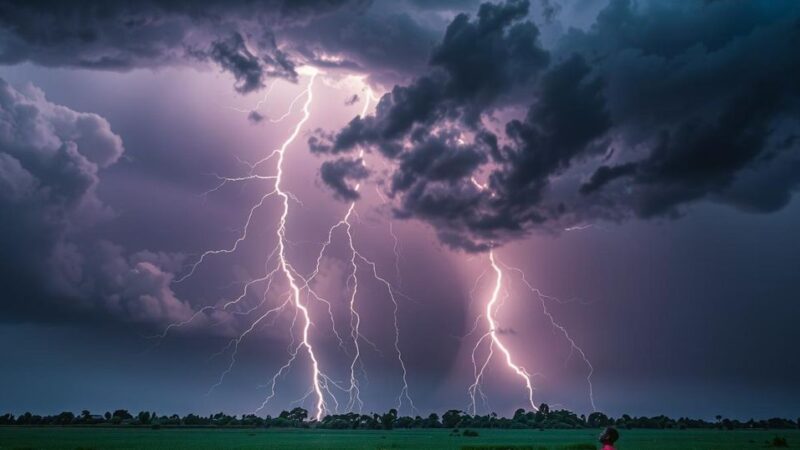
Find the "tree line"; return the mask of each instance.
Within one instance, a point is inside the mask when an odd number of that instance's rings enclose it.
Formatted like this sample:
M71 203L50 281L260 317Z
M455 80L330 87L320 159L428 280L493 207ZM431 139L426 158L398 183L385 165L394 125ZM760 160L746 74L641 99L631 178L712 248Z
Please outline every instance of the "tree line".
M625 414L615 419L601 412L593 412L587 416L562 409L551 410L547 404L542 404L538 411L516 410L512 418L501 417L494 413L483 415L471 415L461 410L451 409L440 416L434 412L426 416L399 416L397 410L392 409L382 414L373 413L369 414L351 413L327 415L319 421L309 418L308 411L300 407L287 411L282 411L276 418L269 415L263 417L252 414L238 415L229 415L222 412L205 416L190 414L183 416L175 414L167 416L148 411L142 411L134 415L124 408L98 415L84 409L79 415L66 411L56 415L37 415L27 412L18 416L9 413L0 416L0 425L4 425L109 426L192 427L267 427L290 428L357 429L383 430L417 428L488 428L511 429L570 429L614 426L627 429L639 428L650 429L787 429L800 428L800 418L793 420L782 418L743 421L716 416L716 421L683 417L676 419L662 415L650 417L635 417Z

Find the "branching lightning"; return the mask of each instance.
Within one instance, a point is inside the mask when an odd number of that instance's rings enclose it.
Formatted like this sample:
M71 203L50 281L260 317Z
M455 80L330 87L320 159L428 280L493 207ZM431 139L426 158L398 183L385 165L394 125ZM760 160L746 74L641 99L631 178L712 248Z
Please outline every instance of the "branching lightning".
M392 284L379 275L376 264L358 251L355 244L351 217L356 214L355 209L356 201L350 203L346 213L343 218L328 230L328 236L317 258L316 267L307 279L307 285L316 277L320 270L320 265L325 251L332 242L334 232L340 227L344 229L350 256L349 262L351 269L346 282L350 288L349 303L351 337L353 348L353 353L349 368L349 386L346 390L349 396L348 410L361 410L364 404L360 396L360 386L357 374L357 369L361 364L360 360L361 352L359 341L364 341L375 347L360 331L361 315L356 306L356 298L358 294L359 280L358 276L359 268L358 261L369 266L372 270L374 279L385 285L393 307L394 349L402 374L402 385L397 400L397 409L401 409L405 400L414 411L415 407L411 397L407 379L407 371L400 347L400 332L398 318L399 307ZM390 233L394 240L395 269L399 280L399 258L397 237L390 227ZM370 102L373 98L372 91L367 87L367 93L361 113L362 118L366 115ZM360 162L366 166L363 149L359 155ZM360 183L355 186L355 190L359 191L361 187Z
M303 302L298 279L302 279L291 266L286 255L287 239L286 235L289 210L289 201L295 197L283 188L283 165L288 147L295 141L303 126L311 116L310 108L313 101L313 85L319 71L312 68L305 68L309 78L307 86L293 101L288 111L280 120L288 116L299 99L305 97L302 117L294 126L291 133L281 146L262 160L250 165L250 175L241 177L216 177L222 182L207 193L218 190L227 183L254 180L268 180L274 182L274 188L262 196L258 202L251 207L241 233L229 248L205 251L185 275L174 281L178 283L183 282L194 274L199 266L210 256L234 253L247 238L255 213L264 206L267 199L273 196L280 197L282 210L276 231L277 246L267 258L267 265L274 255L278 260L276 268L268 271L264 277L252 280L246 283L241 295L219 307L215 306L203 307L187 320L168 325L160 337L164 338L171 329L187 325L203 314L213 310L225 310L231 306L239 303L247 294L249 288L256 283L266 281L268 284L264 294L265 299L275 274L280 273L288 282L290 289L290 297L280 305L263 313L242 333L226 347L234 346L229 366L221 375L217 383L210 388L209 392L221 384L225 377L233 368L240 343L263 321L282 310L290 303L294 306L296 314L295 318L300 317L302 330L300 344L291 350L289 364L294 361L301 349L305 349L311 363L312 371L310 375L315 396L315 417L319 420L326 411L326 405L323 391L328 390L326 385L328 378L321 372L319 362L309 335L309 330L313 323L309 309ZM277 155L276 174L271 176L264 176L254 173L255 168ZM281 367L274 379L289 366ZM253 307L248 313L258 309ZM266 100L266 96L258 106Z
M503 264L507 269L518 273L522 281L525 285L540 301L543 313L548 319L552 327L560 331L570 345L570 356L577 352L588 369L586 379L588 387L588 395L590 404L593 411L597 411L594 396L592 377L594 372L594 368L582 348L578 346L565 327L558 323L548 309L547 304L547 300L559 301L553 297L543 294L541 291L530 284L527 279L524 272L519 268L507 266Z
M495 284L490 298L485 307L484 316L487 323L488 331L479 339L474 348L472 355L475 377L475 381L469 388L472 412L476 412L475 397L476 391L483 396L480 386L486 368L494 353L495 348L503 354L506 365L523 380L527 392L528 402L532 410L539 411L533 400L534 390L532 383L532 375L523 367L515 363L509 350L500 338L500 334L495 313L497 312L499 297L502 288L503 278L503 272L495 260L494 251L490 251L489 256L490 264L496 275ZM489 337L489 353L479 370L475 362L475 354L479 345Z
M202 195L207 195L219 190L229 183L256 181L270 181L271 187L250 209L240 233L230 246L204 252L175 283L181 283L194 275L199 267L210 257L235 253L248 238L256 214L272 196L280 200L281 208L275 232L277 243L266 259L264 275L246 282L238 296L215 305L202 307L186 320L170 324L156 337L163 338L174 329L189 325L200 317L213 312L227 312L232 315L247 316L261 309L267 302L270 289L277 275L287 282L289 290L280 297L284 300L279 304L259 313L249 326L209 359L230 352L228 364L215 383L208 390L208 395L218 388L234 368L241 343L272 317L274 321L281 312L292 306L294 313L289 328L288 358L267 382L268 393L255 412L263 410L275 396L278 381L302 355L310 361L310 388L305 395L292 403L301 403L312 396L314 400L314 418L319 421L327 412L339 410L340 405L335 391L344 392L348 396L347 411L360 410L365 406L361 397L360 374L366 379L360 344L365 342L380 353L380 349L362 334L360 329L362 318L357 306L359 283L359 272L363 266L367 266L375 280L385 285L392 304L394 333L393 347L402 372L402 385L397 400L398 409L406 404L415 409L407 381L407 371L400 347L400 333L398 319L399 306L392 285L378 273L376 265L357 250L351 218L356 214L354 201L350 204L344 217L329 229L327 239L322 245L313 271L307 276L301 275L290 262L286 252L290 242L287 236L291 200L299 202L293 194L284 187L284 163L287 151L311 116L314 83L319 71L305 66L304 71L309 77L306 88L293 99L286 113L277 119L269 119L274 123L284 120L290 115L298 102L303 99L302 115L282 145L254 163L245 163L249 168L248 175L231 177L215 175L220 182ZM347 348L334 318L332 303L314 291L312 284L320 272L320 267L324 254L333 241L335 231L340 228L344 230L349 251L349 272L346 282L349 292L347 304L350 314L350 333L351 349ZM350 356L348 383L338 383L323 372L310 333L313 323L310 301L318 301L326 306L332 331L338 341L340 349ZM233 307L240 304L257 284L265 284L262 298L256 305L243 309ZM271 159L275 161L275 174L263 175L256 171ZM399 281L398 240L391 227L389 232L394 240L395 268ZM366 116L373 94L367 86L367 92L361 115ZM253 110L235 110L249 113L256 110L267 100L274 83ZM362 164L366 165L363 150L360 155ZM298 325L300 330L299 337L293 332Z
M326 241L322 243L314 269L308 274L301 274L290 261L287 250L292 243L288 238L289 227L290 201L301 203L286 187L284 165L288 149L297 139L301 131L311 117L315 80L320 72L316 69L305 66L301 72L309 77L306 86L291 102L286 113L270 122L277 123L290 117L298 104L302 103L302 114L283 143L253 163L245 162L250 171L242 176L216 176L218 183L202 195L212 194L230 183L265 182L269 187L250 208L243 226L233 243L226 247L203 252L174 283L181 283L193 276L201 265L211 257L236 253L248 239L257 213L273 198L279 199L280 211L275 230L276 245L266 258L263 275L245 282L238 296L199 309L188 319L168 325L157 337L162 339L175 329L184 327L211 313L223 313L247 318L249 325L213 357L230 352L228 364L208 391L209 395L226 380L235 366L241 343L272 319L272 323L287 310L293 311L288 329L288 357L266 382L267 392L256 412L263 411L275 397L279 380L287 374L298 359L308 361L311 371L307 374L310 386L296 404L312 398L314 407L313 416L318 421L327 413L340 411L339 395L348 397L343 403L349 412L363 410L362 381L367 377L361 345L365 343L379 353L378 346L361 333L363 315L359 309L361 295L359 290L365 269L369 277L384 287L391 303L394 338L392 349L401 373L400 391L396 398L398 411L405 407L417 411L409 389L407 366L401 350L398 293L393 284L380 274L376 263L361 252L357 244L352 218L359 218L355 200L350 203L343 217L329 228ZM521 269L504 265L491 250L489 254L489 267L480 275L470 293L471 300L483 276L493 272L495 279L491 294L469 333L461 338L472 335L485 323L486 330L476 342L471 354L474 382L469 386L470 410L476 414L478 399L488 406L488 399L482 388L487 369L497 354L509 371L519 377L527 393L526 400L531 409L538 410L534 402L533 374L520 364L505 341L496 315L510 294L504 288L504 269L520 274L521 280L540 301L545 316L570 344L571 354L577 353L588 368L587 381L591 406L596 411L591 376L595 370L585 354L564 327L557 322L546 306L548 301L554 298L546 296L530 285ZM345 234L348 269L345 283L347 292L344 302L349 313L349 333L340 333L334 315L334 304L314 290L324 256L339 230ZM347 381L336 381L323 371L315 342L311 335L312 327L316 327L311 307L313 301L324 305L340 350L347 355ZM399 286L401 282L399 240L390 219L388 231L393 240L394 280ZM268 295L276 278L286 283L287 291L279 296L278 304L267 307ZM256 305L244 305L244 301L257 286L263 286L264 292ZM365 116L374 97L372 91L367 86L361 117ZM275 174L263 175L258 170L269 162L275 166ZM236 111L254 112L264 104L273 87L274 83L253 109ZM481 191L489 189L489 185L471 177L472 186ZM367 166L363 149L359 155L361 163ZM384 203L389 203L376 186L376 192ZM358 192L362 187L360 183L354 187Z
M277 173L275 183L275 190L282 200L283 209L280 218L276 234L278 239L278 256L280 263L280 267L290 286L294 305L302 316L302 345L306 350L311 361L313 387L316 397L316 419L320 420L325 411L325 400L323 390L323 377L320 371L319 362L309 337L309 329L313 323L307 306L301 301L301 293L294 272L287 259L286 252L286 224L289 211L289 205L290 195L283 190L281 185L283 174L283 164L288 146L295 140L304 124L310 117L310 106L313 100L313 84L318 73L316 69L311 69L309 81L306 91L306 100L303 107L303 116L297 124L289 137L278 150Z
M481 319L485 318L488 330L477 341L471 353L474 382L467 388L470 399L469 408L474 415L477 411L477 399L479 395L485 405L488 400L482 389L482 381L485 376L485 371L494 354L495 348L501 352L507 367L514 373L523 379L528 396L527 400L533 410L538 410L533 400L534 389L532 383L533 374L529 373L525 368L516 364L509 349L501 340L496 314L502 302L498 299L503 283L503 272L501 266L507 270L518 273L523 284L539 299L543 313L553 328L558 330L564 337L570 345L570 353L567 360L576 352L588 368L587 380L589 402L593 411L597 411L591 377L595 369L583 350L575 341L564 326L558 323L547 307L547 301L555 301L561 303L557 298L546 295L529 283L523 271L519 268L508 266L498 260L495 256L494 251L490 251L489 256L490 265L496 276L494 288L483 312L478 316L472 328L464 337L471 335L478 329L478 324ZM488 352L484 360L479 364L476 355L484 341L489 341ZM479 275L470 293L471 299L480 281L486 275L485 271Z

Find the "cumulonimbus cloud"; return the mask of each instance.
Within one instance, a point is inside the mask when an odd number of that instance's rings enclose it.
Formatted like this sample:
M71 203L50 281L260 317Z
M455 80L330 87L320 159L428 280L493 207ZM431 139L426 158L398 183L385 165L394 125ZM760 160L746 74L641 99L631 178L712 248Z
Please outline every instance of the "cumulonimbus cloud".
M396 163L389 194L396 198L396 215L431 222L445 244L471 251L483 250L536 229L557 230L587 221L681 216L690 203L704 200L725 203L747 211L773 212L785 205L800 182L798 124L800 54L795 49L800 40L800 7L795 3L690 2L637 4L624 0L612 0L588 30L569 30L548 50L538 41L538 27L528 19L528 1L512 0L481 5L476 16L457 15L430 56L428 70L406 86L396 86L382 98L373 117L357 117L339 131L312 135L308 145L317 154L343 154L360 147L376 151ZM444 177L438 165L452 169ZM433 142L439 149L429 154ZM515 119L518 110L528 111Z
M3 321L25 320L32 317L42 320L53 320L73 315L82 317L111 316L125 320L152 324L186 318L192 308L175 296L170 287L174 272L180 269L180 256L144 251L128 254L121 246L92 237L91 226L108 218L111 212L96 194L100 172L115 163L124 152L123 142L104 118L95 114L78 112L48 101L41 90L31 86L19 91L0 78L0 255L0 287L5 295Z

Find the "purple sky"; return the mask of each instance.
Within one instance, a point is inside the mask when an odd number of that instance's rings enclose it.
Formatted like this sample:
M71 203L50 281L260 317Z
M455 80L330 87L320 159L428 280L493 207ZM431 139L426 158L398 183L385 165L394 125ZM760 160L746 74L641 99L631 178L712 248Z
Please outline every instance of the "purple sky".
M72 8L58 30L71 38L55 40L34 8L19 8L16 29L0 19L0 284L1 406L14 413L70 410L153 409L161 413L253 412L267 396L270 377L285 363L301 331L291 306L260 324L240 342L233 367L230 343L266 311L285 301L289 283L278 273L263 305L248 315L206 311L160 340L148 338L208 307L237 297L246 282L265 275L265 259L274 247L283 204L272 196L254 213L247 237L234 253L208 256L188 279L179 282L204 251L230 247L241 233L249 211L274 184L273 179L230 183L212 192L220 176L246 177L248 166L281 145L301 118L309 65L319 68L307 121L284 155L282 186L298 199L289 201L286 257L299 275L310 275L330 228L344 217L354 191L358 193L351 229L356 248L396 290L399 338L410 394L419 413L469 407L473 345L488 331L483 311L495 284L487 249L505 264L522 269L531 285L547 295L543 304L590 360L595 406L608 414L760 417L797 415L800 361L791 347L797 340L800 205L793 196L800 181L799 112L800 86L787 72L800 66L795 47L800 9L789 1L755 7L691 2L676 6L618 1L515 1L482 7L476 2L331 2L276 14L209 2L192 11L173 10L158 24L124 26L124 19L163 13L160 1L115 4L109 17ZM588 367L515 272L506 267L498 334L519 364L533 374L534 401L590 413ZM357 371L365 412L395 408L403 379L394 346L393 302L362 260L358 265L361 361ZM352 356L348 241L340 227L323 259L313 290L327 299L346 350L339 347L325 303L303 296L312 314L311 340L324 371L335 381L347 384ZM508 415L529 404L524 384L495 353L486 370L477 412ZM302 350L263 413L275 414L306 395L311 386L309 357ZM240 312L260 305L264 282L242 299ZM369 91L374 95L366 117L358 119ZM314 410L314 392L298 404ZM357 174L361 149L368 177ZM128 45L131 32L142 40L140 49ZM344 411L349 394L334 390ZM263 98L257 121L247 114ZM274 175L274 159L257 173ZM765 48L778 37L789 43ZM16 2L0 2L2 12Z

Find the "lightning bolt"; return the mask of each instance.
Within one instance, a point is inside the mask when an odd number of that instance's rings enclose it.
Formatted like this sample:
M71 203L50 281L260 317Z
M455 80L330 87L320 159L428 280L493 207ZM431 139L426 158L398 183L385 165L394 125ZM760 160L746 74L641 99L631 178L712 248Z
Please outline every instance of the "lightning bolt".
M254 107L250 109L246 109L229 106L228 108L241 113L252 113L258 111L261 107L268 99L269 95L272 91L277 81L271 84L262 98L258 101ZM307 94L303 91L296 96L295 96L286 112L278 118L267 118L268 121L272 123L279 123L281 122L291 115L297 102Z
M402 285L402 277L400 269L400 248L399 239L394 230L394 221L389 218L388 221L388 231L393 241L393 247L395 275L398 286ZM387 198L383 194L380 189L376 186L374 190L385 206L389 203Z
M498 331L497 319L495 315L500 306L499 294L502 286L503 278L503 271L501 267L518 274L522 282L526 287L539 301L544 315L548 320L553 328L559 331L570 345L570 353L567 358L567 362L572 355L577 353L588 370L586 378L589 402L593 411L597 411L592 380L594 367L584 351L575 341L566 328L558 322L549 310L547 303L551 301L562 303L559 299L545 294L531 284L521 269L507 265L496 258L494 252L490 252L489 257L491 269L495 272L496 277L494 289L483 313L477 317L472 329L463 338L469 336L477 330L479 320L485 318L489 330L480 337L473 348L471 356L473 367L474 382L467 388L470 399L469 408L475 415L477 408L477 396L487 405L487 398L482 389L482 381L485 376L485 371L495 352L495 348L501 352L504 357L507 366L515 373L523 379L528 393L528 401L533 409L537 410L533 400L532 375L527 372L524 367L519 366L514 363L510 351L501 340ZM475 356L484 342L489 342L487 356L480 365ZM470 293L470 299L474 298L473 293L481 279L486 274L485 270L477 279Z
M351 218L355 214L355 202L351 203L344 217L329 229L327 239L322 245L313 272L305 277L298 273L287 258L286 250L290 242L287 237L290 200L299 201L283 186L285 153L310 117L310 107L313 102L313 85L319 71L308 67L306 71L310 76L307 86L289 105L289 111L277 120L282 120L289 116L299 100L304 98L303 115L283 144L255 163L245 163L251 169L248 175L236 177L215 176L221 182L203 195L219 190L226 184L256 180L272 182L273 186L250 210L241 233L230 247L204 252L191 266L188 272L175 282L181 282L192 276L208 257L236 252L247 238L254 215L265 203L267 199L274 196L280 199L282 208L275 233L277 244L265 263L265 276L247 281L239 296L224 303L221 307L213 306L204 307L187 320L169 325L161 337L165 336L170 329L187 325L201 315L210 311L226 310L244 299L253 285L263 282L267 284L262 301L254 307L233 314L247 315L257 310L266 303L268 292L275 276L280 275L289 284L289 292L282 303L260 314L247 329L229 342L217 355L231 350L229 363L209 392L220 386L235 364L240 343L272 315L276 316L288 306L293 305L294 315L289 328L291 341L288 348L289 357L272 376L268 384L269 391L256 412L262 410L275 397L278 380L288 372L301 353L307 356L311 364L311 387L303 397L293 403L301 403L311 396L315 399L315 417L318 421L329 410L328 399L332 402L333 410L338 411L340 405L333 390L345 391L349 396L347 410L363 409L358 369L366 376L361 357L360 341L366 342L378 351L377 346L360 333L362 317L357 307L360 268L361 264L371 266L373 278L385 285L393 306L394 347L402 373L402 385L398 399L398 410L406 402L415 410L408 386L406 366L400 348L398 314L399 307L394 290L390 283L379 275L376 265L357 250ZM323 256L333 240L335 231L340 227L344 229L350 254L350 269L346 283L350 289L348 305L350 313L350 335L353 351L349 366L349 386L339 384L323 373L310 336L310 329L314 324L308 302L313 299L326 305L331 322L331 327L343 352L349 353L336 326L331 303L314 291L312 284L319 273ZM255 172L260 165L277 158L275 175L261 175ZM390 226L390 233L394 240L395 268L399 275L399 257L397 237ZM361 115L366 115L373 96L371 89L366 87L367 92ZM298 323L301 330L299 341L295 336L294 331ZM275 266L269 270L273 256L277 259ZM255 108L266 101L269 90ZM363 149L359 156L365 165ZM302 297L303 290L307 294L304 301ZM359 183L354 189L361 189Z
M476 390L485 399L480 387L485 370L494 354L496 348L504 357L505 362L509 369L522 379L528 394L528 403L534 411L538 411L533 399L534 390L531 379L532 375L523 367L516 364L513 359L511 353L499 337L497 321L494 315L497 311L499 298L503 283L503 272L497 263L494 255L494 251L490 251L489 256L490 265L496 275L495 284L490 298L486 305L484 313L488 330L478 341L473 349L472 360L474 368L475 380L468 390L471 400L471 407L474 415L476 410L475 399ZM489 353L479 370L476 363L475 354L482 343L489 338Z
M393 307L394 350L402 372L402 385L397 400L397 409L402 408L404 401L408 403L412 410L417 410L411 397L407 379L407 370L400 346L400 331L398 319L399 306L391 283L379 275L376 264L357 250L351 218L355 214L356 201L352 201L349 206L346 213L342 219L329 228L327 240L323 244L317 259L314 271L307 277L306 286L319 274L321 261L326 249L332 244L334 232L339 228L343 228L346 236L350 257L350 272L347 279L347 284L351 287L348 305L350 314L351 339L354 351L349 368L349 387L344 390L349 394L348 409L362 409L364 404L360 396L360 386L357 374L357 367L362 366L362 373L367 376L360 361L361 353L359 341L365 341L375 347L360 331L361 315L357 309L356 300L359 284L359 262L367 265L371 268L374 279L385 285ZM370 102L374 97L370 88L366 87L367 92L361 114L362 118L366 115ZM399 265L397 261L399 255L397 250L398 240L391 227L390 233L395 241L393 249L395 256L395 268L399 276ZM358 154L362 164L366 165L363 150ZM355 190L360 191L361 183L355 185Z
M578 346L565 327L557 322L548 309L546 300L550 300L559 301L555 298L544 294L538 289L531 285L527 279L524 272L518 268L505 265L501 263L506 268L519 274L523 283L539 300L541 304L543 313L548 319L552 327L560 331L570 345L570 355L567 359L574 353L578 353L588 369L586 380L588 387L588 395L590 404L593 411L597 411L594 396L594 392L592 380L592 376L594 372L594 368L584 351L580 346Z
M580 224L582 225L577 225L564 228L564 231L580 231L588 229L594 226L591 224Z
M288 111L280 120L288 116L299 99L305 97L302 117L295 125L290 134L280 147L274 150L266 157L254 164L250 164L250 175L242 177L217 177L222 182L209 192L217 190L227 183L254 180L268 180L274 183L273 189L261 196L260 200L251 207L241 233L230 247L206 251L198 258L185 275L175 280L178 284L192 276L200 265L210 256L234 253L247 238L255 213L264 206L267 199L273 196L280 197L282 209L276 230L277 246L267 259L267 264L276 255L278 265L263 277L249 281L245 286L241 295L219 307L215 306L207 306L202 308L185 321L169 324L159 337L164 338L171 329L187 325L204 313L217 310L224 310L239 303L247 294L249 288L256 283L265 281L269 283L264 293L265 299L275 273L280 273L289 284L290 296L282 304L263 313L242 333L226 346L233 346L233 351L228 368L222 373L218 381L209 391L220 385L235 363L238 348L243 339L253 332L259 324L271 315L276 314L290 304L294 305L295 315L290 331L294 329L295 322L299 316L301 323L301 337L299 345L292 347L289 360L273 378L273 396L274 394L274 382L280 374L284 372L296 358L300 350L304 350L311 362L312 371L310 375L312 383L312 392L315 396L315 417L318 421L326 411L325 392L331 393L327 385L330 379L321 372L319 362L310 338L310 328L313 324L310 311L301 298L301 283L305 283L305 279L298 275L289 262L286 253L288 241L286 234L290 200L295 200L294 196L283 187L283 167L287 149L296 139L302 128L311 116L310 108L313 101L313 84L319 72L313 68L302 68L310 76L307 86L293 101ZM262 176L254 173L256 167L277 156L276 174L271 176ZM258 106L265 101L268 92ZM258 306L245 313L254 311ZM294 334L290 332L293 341Z
M397 397L397 410L407 404L412 410L416 410L408 385L408 374L400 343L399 304L394 286L380 274L376 264L358 250L352 216L358 217L355 201L350 203L343 217L329 228L327 239L322 245L313 271L305 277L294 268L287 255L287 248L291 243L287 237L290 201L301 202L284 185L284 163L288 149L297 139L301 130L310 119L314 94L313 89L319 70L306 67L303 74L309 76L305 89L295 97L285 114L275 121L286 119L302 99L302 115L282 145L254 163L246 163L250 170L248 175L233 177L215 175L220 182L205 194L213 192L230 183L257 181L269 182L271 187L250 209L240 233L230 246L204 252L189 268L187 273L174 281L180 283L194 275L199 266L212 256L235 253L247 239L256 213L273 197L280 199L281 210L275 231L277 242L264 264L264 276L248 281L238 296L217 305L203 307L186 320L168 325L159 337L163 338L173 329L185 326L203 315L213 311L227 311L234 315L247 316L264 307L275 276L288 283L288 292L281 295L279 304L258 314L245 330L229 342L219 354L231 352L229 363L209 392L220 386L235 365L240 344L271 317L273 323L282 312L291 306L294 313L289 329L288 357L268 381L268 393L256 412L261 411L275 397L278 380L287 373L298 359L307 357L310 364L310 387L296 403L314 398L314 419L319 420L330 411L338 411L340 405L335 392L347 393L347 410L362 410L360 373L366 379L367 374L362 361L361 343L367 343L380 352L377 346L361 333L362 317L358 307L360 276L366 269L372 278L384 286L392 306L394 339L393 348L402 375L400 391ZM498 260L492 250L489 254L490 269L481 274L471 292L471 297L482 277L491 272L495 274L495 283L484 310L476 319L474 327L467 336L476 331L481 320L485 322L487 330L477 341L472 351L474 381L468 388L472 413L476 413L478 397L488 406L488 400L482 388L486 370L495 356L499 356L509 370L521 379L527 392L527 402L533 410L538 410L534 402L533 375L516 362L509 348L505 345L496 315L509 296L504 287L504 269L518 273L522 281L540 301L544 313L553 327L561 332L570 345L570 355L579 354L588 369L587 381L592 408L596 411L591 377L594 369L586 355L563 326L558 323L546 306L551 297L545 296L529 283L520 269L507 266ZM340 227L345 234L349 257L349 269L346 281L348 296L346 301L350 316L349 350L337 328L332 303L313 290L313 282L319 274L324 254L333 241L335 233ZM323 372L310 332L314 324L310 307L312 300L326 305L332 328L341 348L349 357L349 381L342 383L336 382ZM253 287L260 283L267 284L260 303L246 309L228 310L244 301ZM401 282L399 263L399 240L389 220L389 233L393 240L395 280ZM269 161L275 161L275 174L261 175L255 171ZM372 91L367 87L361 117L365 116L374 97ZM488 190L488 185L473 178L471 182L479 190ZM376 186L376 191L385 204L389 202ZM477 354L485 347L485 358L481 360ZM366 165L363 149L359 155L361 163ZM256 107L266 101L269 91ZM357 192L362 187L360 183L354 187Z
M245 109L234 107L229 107L229 108L238 112L245 113L249 113L253 111L258 111L264 103L266 103L274 87L278 80L272 82L263 96L256 104L253 108L249 109Z
M282 200L283 209L280 217L276 235L278 239L278 256L280 263L280 267L291 288L294 306L302 314L302 345L305 349L311 362L312 368L311 376L316 397L316 410L315 419L320 420L325 411L325 400L323 392L322 379L319 362L309 337L309 330L312 324L311 316L307 307L301 300L301 293L293 270L286 257L286 225L289 212L289 205L290 195L282 189L283 169L283 164L288 146L296 139L300 130L310 117L310 107L313 100L313 84L318 73L317 69L309 69L311 73L306 90L306 100L303 106L303 117L298 121L291 134L278 150L277 173L275 181L275 191Z

